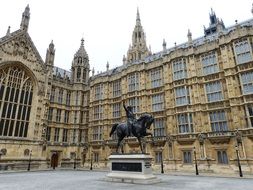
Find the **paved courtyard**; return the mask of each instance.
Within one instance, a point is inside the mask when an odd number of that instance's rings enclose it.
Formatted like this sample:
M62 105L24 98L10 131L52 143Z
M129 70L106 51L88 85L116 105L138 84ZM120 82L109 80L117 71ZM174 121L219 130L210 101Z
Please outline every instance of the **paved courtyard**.
M102 179L105 178L106 172L98 171L81 171L61 170L55 171L46 171L7 173L0 173L0 189L3 190L72 190L124 190L128 189L141 190L150 190L148 189L157 190L167 190L171 189L176 190L198 190L202 189L209 190L214 190L218 189L227 190L253 190L253 179L247 178L208 177L200 176L178 176L165 174L156 176L162 180L162 182L158 184L148 185L129 184L121 183L115 183L103 181Z

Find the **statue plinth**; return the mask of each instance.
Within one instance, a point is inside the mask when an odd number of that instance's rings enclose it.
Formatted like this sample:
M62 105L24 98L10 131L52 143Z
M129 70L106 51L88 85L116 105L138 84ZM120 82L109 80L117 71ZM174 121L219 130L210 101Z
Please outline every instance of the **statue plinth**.
M157 177L152 173L152 169L151 165L152 157L148 154L113 154L109 156L110 168L110 172L107 176L107 181L118 182L130 183L149 184L159 183L161 180L157 179Z

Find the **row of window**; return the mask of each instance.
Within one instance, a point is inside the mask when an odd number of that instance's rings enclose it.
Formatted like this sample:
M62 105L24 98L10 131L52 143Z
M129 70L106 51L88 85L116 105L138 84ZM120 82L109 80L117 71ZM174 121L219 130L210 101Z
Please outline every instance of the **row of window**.
M228 125L226 115L224 110L217 110L219 111L214 111L209 113L209 119L212 133L213 132L219 132L228 131ZM192 113L180 113L182 114L177 114L177 122L178 132L181 133L190 133L194 132L193 123L193 118ZM166 128L165 123L166 123L165 119L159 119L159 118L154 120L154 136L166 136ZM247 122L249 127L253 127L253 105L247 105L246 110L245 108Z
M64 92L64 89L59 88L58 91L58 95L56 92L56 88L54 87L52 87L50 97L50 101L52 102L56 102L60 104L65 103L66 105L70 105L71 93L70 91L66 91L66 93L65 93ZM64 96L64 94L67 94L66 95L65 100L65 102L63 102Z
M224 110L217 110L219 111L210 112L209 114L209 118L211 129L211 131L216 132L220 132L229 130L228 129L228 127L226 115ZM184 113L180 114L177 114L177 118L176 116L177 122L178 132L181 133L190 133L194 132L193 123L193 118L192 113ZM157 118L154 122L153 135L156 137L166 136L166 120L163 118ZM97 140L103 140L103 127L101 126L96 126L92 128L92 140L96 141ZM63 134L62 137L62 142L67 142L68 136L68 130L66 129L55 128L54 135L54 140L55 142L59 142L59 137L60 131L61 129ZM253 105L248 105L246 111L246 115L249 121L249 126L253 127ZM51 133L51 128L48 128L47 135L47 140L50 141ZM81 131L81 139L83 138L87 138L87 134L83 134ZM77 132L74 129L74 134ZM76 136L76 135L73 135L73 139ZM119 106L114 106L117 107ZM116 138L115 136L114 139Z
M215 82L210 82L205 84L205 90L208 103L209 102L211 102L220 101L224 99L223 95L223 91L222 82L220 81L213 81ZM177 106L190 104L190 92L189 87L185 86L179 86L181 87L177 87L174 89L175 97L175 102ZM253 72L244 72L244 73L239 74L241 82L242 86L242 94L246 95L249 94L253 94ZM113 82L113 89L112 87L113 93L113 97L118 97L121 95L121 91L120 80L116 80L118 81ZM103 84L98 84L100 85L95 86L95 100L99 100L103 99ZM134 91L134 85L136 88L136 77L132 77L134 78L131 78L131 83L128 85L131 85L131 91ZM156 86L159 82L159 84L163 83L159 80L153 80L154 84L152 85ZM159 100L155 100L160 97L154 98L154 102L156 102ZM159 72L156 71L158 70L154 70L154 75ZM157 110L156 106L153 107L155 108L153 111ZM163 98L161 98L161 101L163 101ZM135 76L137 75L132 75Z
M242 39L234 43L234 48L236 60L237 64L241 64L252 61L252 50L248 39ZM201 60L203 75L207 75L219 72L217 53L214 51L210 52L202 55L200 60ZM187 67L185 58L180 58L173 61L172 64L173 79L174 81L183 79L187 78ZM162 78L163 80L163 74L162 67L151 69L150 74L151 88L159 87L163 85ZM242 79L243 91L244 94L253 93L253 86L251 78L253 74L252 72L250 73L246 73L241 75ZM128 75L128 91L131 92L139 90L140 82L140 78L138 73L135 73ZM117 97L121 95L121 91L120 80L118 80L113 82L112 90L113 92L113 97ZM103 88L102 84L98 84L100 85L95 86L95 100L101 99L103 98L102 94ZM209 96L208 100L212 101L212 99L222 98L222 95L217 93ZM215 85L218 87L219 83Z
M208 103L209 102L214 102L223 100L222 85L223 84L219 81L214 81L216 82L205 83L205 89ZM179 87L176 87L174 91L175 93L175 100L176 106L189 105L190 103L190 92L189 87L183 86ZM164 94L155 94L157 95L152 95L152 101L151 99L152 106L152 110L153 112L162 111L164 110ZM245 86L247 85L247 91L249 91L248 89L252 88L252 94L253 92L253 72L248 74L242 75L242 80ZM136 113L140 111L140 98L134 97L136 98L130 98L128 104L133 106L134 110L135 114ZM121 104L119 103L115 103L117 104L112 104L112 112L113 112L112 116L113 118L117 118L121 116ZM99 105L94 107L94 119L102 119L103 111L103 105ZM244 81L249 81L251 82L247 83ZM248 76L247 80L246 79Z
M217 160L218 164L228 164L228 158L226 150L220 150L218 151L217 152ZM191 151L183 151L182 153L182 157L183 163L188 164L192 164L193 162L193 152ZM162 152L156 152L155 155L155 163L159 164L160 162L161 164L162 158Z
M62 88L58 88L52 87L51 91L50 100L52 102L54 102L60 104L64 104L68 106L70 106L71 102L71 97L73 100L73 95L74 97L74 101L71 103L77 106L79 106L84 105L82 106L88 105L88 101L85 93L83 93L79 91L73 92L71 95L71 92L63 89Z
M54 121L58 123L62 123L62 122L66 123L70 123L70 118L72 112L72 122L76 124L77 123L85 123L86 121L86 112L81 111L71 111L59 109L54 108L50 107L48 111L48 121ZM62 120L63 113L64 111L64 119Z
M71 129L61 128L54 128L48 127L46 133L46 137L47 141L59 142L68 143L68 142L72 143L76 143L80 141L81 142L87 142L87 131L83 130L81 130L80 137L80 139L78 139L79 135L79 130L75 129L69 130ZM61 140L60 138L61 136Z
M228 125L226 115L224 110L217 110L219 111L214 111L209 113L209 118L211 129L213 132L217 132L228 131ZM190 133L194 132L193 125L193 117L192 113L182 113L176 115L178 131L180 133ZM166 136L166 131L165 133L166 128L165 123L166 123L164 119L158 119L155 119L154 126L154 136ZM246 106L245 113L247 119L248 117L248 125L249 127L253 127L253 105L250 104ZM113 118L117 118L121 117L121 103L115 103L117 104L112 104L112 110ZM103 117L99 118L100 117L98 116L103 114L102 113L98 111L100 110L102 106L100 106L102 105L96 106L94 110L96 114L94 115L95 119L103 119L101 118Z
M212 132L217 132L228 131L227 119L226 118L225 111L221 110L217 111L211 112L209 114L209 119L211 127ZM193 123L193 118L192 113L183 113L177 115L177 122L178 132L181 133L190 133L194 132ZM166 136L166 120L163 118L158 118L154 120L153 136L157 137ZM92 139L95 140L103 140L103 134L102 127L95 126L97 127L93 127L93 132ZM253 105L249 105L248 108L249 119L252 127L253 127Z

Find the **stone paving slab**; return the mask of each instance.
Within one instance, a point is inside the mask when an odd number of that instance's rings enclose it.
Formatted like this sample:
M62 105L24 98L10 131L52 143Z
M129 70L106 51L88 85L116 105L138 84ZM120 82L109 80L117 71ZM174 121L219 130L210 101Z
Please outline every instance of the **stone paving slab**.
M253 179L249 178L228 178L204 176L187 176L185 175L179 176L164 174L156 174L157 177L161 179L161 183L150 185L130 184L122 183L108 182L103 180L108 172L102 171L89 171L81 170L83 171L63 170L54 170L52 171L21 172L4 173L0 174L0 189L3 190L71 190L123 190L131 189L140 190L150 190L148 189L157 190L194 190L200 190L204 189L213 190L219 189L226 190L253 190Z

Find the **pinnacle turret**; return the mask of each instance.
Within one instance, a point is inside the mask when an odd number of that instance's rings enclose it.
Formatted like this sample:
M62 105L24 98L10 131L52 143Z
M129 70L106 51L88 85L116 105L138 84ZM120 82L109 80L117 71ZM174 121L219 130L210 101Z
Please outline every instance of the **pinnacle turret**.
M147 48L146 41L146 37L143 29L141 25L139 10L137 7L136 22L136 24L134 28L134 30L132 34L132 43L129 47L127 54L126 62L129 63L133 62L138 61L149 55L150 53L149 49ZM122 62L125 63L125 61Z
M204 27L204 30L205 36L218 32L223 31L221 30L225 29L225 26L221 18L221 22L217 16L216 18L216 15L214 11L212 10L214 9L211 9L211 13L209 13L209 17L210 21L209 26L208 28Z
M29 4L28 4L25 9L25 10L22 15L22 21L21 19L20 29L23 30L27 31L28 29L30 17L30 11Z
M80 47L74 56L75 57L79 57L83 58L88 59L88 55L84 47L84 40L82 37L81 42L81 43Z
M84 47L84 40L82 37L81 42L81 44L77 52L75 53L74 58L72 64L72 79L74 83L83 83L87 84L88 83L90 67L89 62L89 58L87 53Z
M192 43L192 34L189 28L188 31L187 35L188 39L188 44L191 45Z
M55 51L54 45L53 43L53 39L49 45L48 50L47 48L46 58L45 62L47 66L52 66L54 65Z
M9 25L7 31L6 36L9 36L10 34L10 27Z
M136 22L136 25L141 25L140 15L139 12L139 8L137 8Z
M164 51L166 51L166 42L164 38L163 40L163 44L162 42L163 50Z

